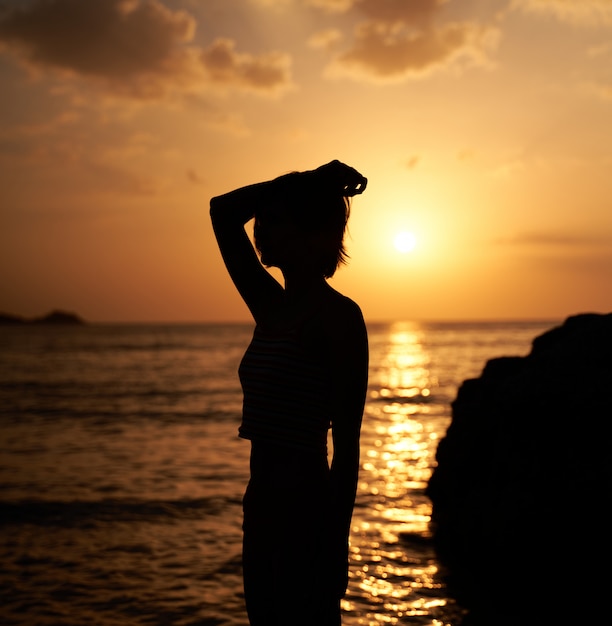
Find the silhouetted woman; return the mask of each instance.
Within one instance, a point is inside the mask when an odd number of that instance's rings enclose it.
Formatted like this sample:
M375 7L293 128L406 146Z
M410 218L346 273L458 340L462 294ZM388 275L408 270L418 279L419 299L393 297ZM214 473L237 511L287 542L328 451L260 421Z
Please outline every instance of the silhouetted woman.
M340 602L348 584L348 546L350 523L355 500L359 463L359 437L367 384L368 356L367 333L359 305L330 287L327 281L347 258L343 240L349 214L349 197L364 191L367 180L354 169L335 160L315 170L288 174L267 182L244 187L211 200L211 216L216 237L229 274L256 321L255 333L238 370L245 398L239 435L251 441L250 478L243 501L243 568L246 606L251 626L337 626L340 622ZM244 227L253 218L256 255ZM282 286L264 267L279 267L285 280ZM332 426L333 456L330 468L327 452L327 432Z

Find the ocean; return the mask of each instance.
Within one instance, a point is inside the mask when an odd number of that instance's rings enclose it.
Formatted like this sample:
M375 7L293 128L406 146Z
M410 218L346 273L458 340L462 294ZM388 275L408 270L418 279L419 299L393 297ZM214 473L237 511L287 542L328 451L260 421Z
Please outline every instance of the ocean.
M249 443L237 437L242 398L236 369L253 332L250 324L136 325L92 324L80 326L0 326L0 623L4 626L249 626L243 606L241 575L241 499L248 477ZM343 625L413 624L423 626L460 626L462 611L447 594L429 538L430 503L424 492L435 463L436 447L450 423L450 404L463 380L478 376L489 358L528 354L532 339L559 321L530 322L392 323L368 325L370 345L370 380L362 430L360 483L352 524L350 581L343 607ZM294 568L300 568L301 550L296 536ZM517 602L531 603L517 591Z

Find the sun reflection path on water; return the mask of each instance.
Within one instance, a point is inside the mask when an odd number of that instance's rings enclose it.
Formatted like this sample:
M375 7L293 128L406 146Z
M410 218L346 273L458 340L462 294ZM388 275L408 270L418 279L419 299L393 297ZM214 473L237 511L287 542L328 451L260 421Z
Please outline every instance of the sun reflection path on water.
M438 569L433 550L429 541L430 502L424 493L433 469L437 444L447 423L439 418L441 409L433 400L438 382L431 370L430 360L418 324L394 324L386 336L384 349L372 351L379 359L370 365L370 385L362 432L362 461L357 505L353 519L351 546L352 565L348 593L343 605L346 625L400 624L405 623L439 626L450 623L445 618L448 601L436 576Z

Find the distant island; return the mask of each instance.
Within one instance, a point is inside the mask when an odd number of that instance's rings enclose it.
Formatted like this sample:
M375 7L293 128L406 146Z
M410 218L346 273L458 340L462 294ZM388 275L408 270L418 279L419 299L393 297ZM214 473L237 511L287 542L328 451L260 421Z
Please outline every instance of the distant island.
M25 324L62 325L81 325L86 323L81 317L74 313L61 310L54 310L44 316L33 318L26 318L11 314L0 312L0 325L21 325Z

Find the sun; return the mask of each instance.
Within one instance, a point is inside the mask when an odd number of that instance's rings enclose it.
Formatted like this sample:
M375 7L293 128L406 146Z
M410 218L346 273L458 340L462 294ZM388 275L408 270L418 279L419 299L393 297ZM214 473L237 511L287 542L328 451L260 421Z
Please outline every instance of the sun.
M404 254L413 251L416 245L416 238L413 232L401 231L395 236L394 241L394 245L397 251Z

